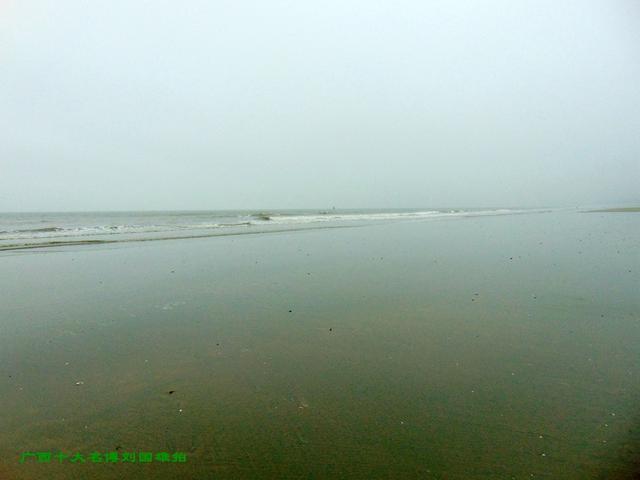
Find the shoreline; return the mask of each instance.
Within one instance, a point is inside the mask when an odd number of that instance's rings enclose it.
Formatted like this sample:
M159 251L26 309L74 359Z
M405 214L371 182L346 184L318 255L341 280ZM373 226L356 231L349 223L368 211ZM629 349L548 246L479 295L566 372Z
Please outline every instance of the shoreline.
M589 210L582 213L623 213L640 212L640 207L621 207L619 208L600 209L596 210Z

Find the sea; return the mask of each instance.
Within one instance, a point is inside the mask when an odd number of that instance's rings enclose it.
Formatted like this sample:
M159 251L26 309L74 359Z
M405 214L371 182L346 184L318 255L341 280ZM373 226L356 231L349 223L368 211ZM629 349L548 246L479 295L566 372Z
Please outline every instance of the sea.
M167 211L93 212L52 212L0 213L0 250L8 250L68 245L160 240L227 235L253 234L273 231L360 226L380 222L419 221L451 219L463 219L471 217L549 212L549 209L501 208L488 209L474 208L372 209L331 209L324 210L317 209L295 210L233 210Z

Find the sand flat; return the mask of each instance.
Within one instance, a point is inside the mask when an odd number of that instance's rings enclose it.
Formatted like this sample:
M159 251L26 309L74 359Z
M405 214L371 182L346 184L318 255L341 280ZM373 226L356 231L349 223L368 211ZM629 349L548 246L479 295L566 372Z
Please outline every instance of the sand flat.
M640 392L640 312L637 219L629 216L589 216L560 212L541 214L371 225L360 228L315 230L171 241L53 248L2 253L0 284L0 469L19 479L67 479L81 468L92 479L140 479L140 467L157 479L188 478L528 478L546 475L563 479L616 478L633 470ZM116 465L17 464L21 451L118 451L185 451L189 458L186 464Z

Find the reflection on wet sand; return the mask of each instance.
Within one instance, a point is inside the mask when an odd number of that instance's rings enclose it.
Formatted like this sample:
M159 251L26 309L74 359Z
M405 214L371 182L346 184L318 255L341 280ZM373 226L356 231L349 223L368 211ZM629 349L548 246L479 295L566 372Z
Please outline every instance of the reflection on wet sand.
M0 345L0 423L0 477L22 479L127 478L525 478L549 476L566 479L609 478L635 471L639 352L637 222L627 217L557 213L548 215L472 219L462 222L417 223L154 243L104 248L52 249L45 255L3 255ZM103 452L115 451L186 452L187 463L111 464L17 464L24 451Z

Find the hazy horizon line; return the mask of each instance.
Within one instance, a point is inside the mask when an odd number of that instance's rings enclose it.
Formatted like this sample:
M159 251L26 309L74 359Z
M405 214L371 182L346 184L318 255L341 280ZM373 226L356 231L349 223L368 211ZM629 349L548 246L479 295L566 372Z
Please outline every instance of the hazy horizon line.
M244 208L194 208L180 209L176 208L160 209L123 209L110 210L106 209L94 210L36 210L6 211L0 210L0 214L57 213L129 213L204 212L259 212L266 213L270 211L322 211L367 210L377 211L390 210L417 210L422 209L426 210L459 209L542 209L546 208L559 209L571 209L629 206L640 206L640 201L636 202L622 202L599 204L561 205L472 205L409 206L395 207L354 207L350 206L312 207L266 207Z

